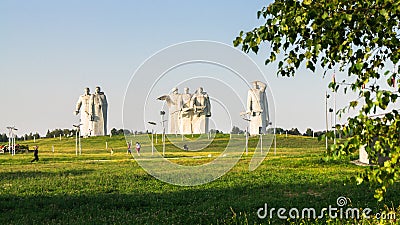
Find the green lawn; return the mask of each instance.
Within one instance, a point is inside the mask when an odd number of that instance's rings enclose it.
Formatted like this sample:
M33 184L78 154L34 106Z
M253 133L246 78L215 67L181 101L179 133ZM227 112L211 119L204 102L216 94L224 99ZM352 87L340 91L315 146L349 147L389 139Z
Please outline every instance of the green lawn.
M279 219L276 214L272 218L258 219L257 210L267 202L269 208L315 208L318 212L329 205L336 206L337 197L344 196L348 198L348 207L371 208L376 213L388 208L400 211L400 185L396 184L387 194L384 202L377 202L373 197L374 189L367 184L357 186L350 178L365 169L349 163L350 159L345 159L333 162L324 160L324 143L308 137L278 135L276 155L272 147L262 165L252 172L247 169L259 138L252 138L249 143L249 155L243 155L236 166L222 177L208 184L191 187L174 186L158 180L147 174L126 151L126 142L124 136L82 138L82 155L75 156L75 138L53 138L22 142L20 144L39 145L39 162L31 164L32 153L18 154L14 156L7 154L0 154L0 224L247 224L282 224L286 223L325 224L362 223L395 222L399 223L400 216L397 212L397 221L372 219L360 221L323 218L314 220L304 219ZM183 143L180 136L171 135L166 145L166 157L176 163L188 165L197 165L209 162L222 153L229 139L229 135L218 135L213 141L209 141L207 137L187 136ZM127 138L142 143L142 154L149 154L152 148L146 134ZM243 136L232 135L232 139L237 142L237 151L243 151ZM183 151L179 148L185 143L189 145L190 152ZM157 150L162 149L161 137L158 136ZM209 142L212 142L206 149L197 149ZM114 152L110 154L111 147Z

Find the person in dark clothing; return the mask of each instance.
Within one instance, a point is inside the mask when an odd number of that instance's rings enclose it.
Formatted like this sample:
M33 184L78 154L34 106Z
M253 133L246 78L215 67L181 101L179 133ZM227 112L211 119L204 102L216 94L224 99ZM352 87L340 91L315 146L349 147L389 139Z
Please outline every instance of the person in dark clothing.
M34 146L34 158L31 162L31 163L35 161L39 161L38 152L38 146Z

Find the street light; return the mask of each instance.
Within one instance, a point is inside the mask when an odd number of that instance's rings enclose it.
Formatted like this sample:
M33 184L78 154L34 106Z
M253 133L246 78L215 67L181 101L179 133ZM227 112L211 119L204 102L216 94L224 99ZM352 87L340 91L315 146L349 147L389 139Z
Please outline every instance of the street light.
M274 127L274 155L276 155L276 124ZM272 125L272 122L269 122L268 125Z
M164 120L165 111L160 111L161 119L161 121L163 129L162 137L163 147L163 156L165 156L165 128L164 123L168 120Z
M248 130L249 124L251 120L249 118L245 117L249 115L246 113L242 113L240 114L242 117L242 119L248 122L248 126L246 127L245 136L246 137L245 146L246 155L248 155Z
M10 153L10 154L15 155L15 135L14 131L15 131L19 130L13 126L14 127L9 126L9 127L6 128L9 129L9 144L8 149Z
M80 126L83 124L76 124L78 125L74 125L72 126L76 128L76 155L78 155L78 147L79 149L79 154L80 156L82 152L81 145L80 130Z
M152 150L152 155L154 155L154 148L153 135L154 131L152 127L152 133L151 131L152 136L151 137L151 141L152 143L151 142ZM154 126L156 125L156 122L149 121L148 123Z
M328 136L327 138L328 130L328 98L331 96L327 94L327 92L326 90L325 97L325 103L326 119L326 132L325 136L326 146L326 150L328 150Z

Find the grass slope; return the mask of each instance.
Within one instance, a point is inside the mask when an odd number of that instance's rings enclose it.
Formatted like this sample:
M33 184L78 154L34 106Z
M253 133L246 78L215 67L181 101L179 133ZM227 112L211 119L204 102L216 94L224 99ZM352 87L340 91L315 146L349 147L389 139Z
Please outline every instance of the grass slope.
M267 202L269 208L301 208L313 207L319 210L330 205L336 206L336 201L339 196L349 197L349 207L370 208L376 213L388 207L394 209L400 205L399 184L389 191L384 202L376 202L373 197L373 188L365 184L358 186L349 179L364 169L349 163L349 159L333 162L323 161L324 143L312 138L293 136L287 137L278 135L276 156L272 148L261 166L251 173L248 169L250 160L259 138L251 138L249 144L249 155L243 155L236 166L224 176L208 184L192 187L183 187L171 185L160 181L147 174L126 151L126 141L123 136L105 137L95 137L82 139L82 155L75 156L75 138L53 138L22 142L30 146L39 145L40 162L31 164L34 154L0 155L0 224L248 224L273 224L296 223L310 224L379 223L374 219L365 221L343 220L331 220L327 217L315 220L301 219L280 220L276 215L272 218L261 219L257 218L257 210ZM201 150L196 149L209 142L208 137L187 136L182 143L181 137L172 135L166 145L166 157L179 164L205 164L222 153L229 139L229 135L219 135L213 140L208 148ZM152 146L147 135L127 137L134 142L138 141L142 143L142 154L149 154ZM187 152L180 150L184 143L188 144L192 151ZM244 143L242 136L231 135L239 143ZM162 147L159 135L156 150L161 151ZM237 151L243 151L243 145L237 145ZM393 220L381 220L387 223L391 222L399 223ZM111 147L115 152L110 154Z

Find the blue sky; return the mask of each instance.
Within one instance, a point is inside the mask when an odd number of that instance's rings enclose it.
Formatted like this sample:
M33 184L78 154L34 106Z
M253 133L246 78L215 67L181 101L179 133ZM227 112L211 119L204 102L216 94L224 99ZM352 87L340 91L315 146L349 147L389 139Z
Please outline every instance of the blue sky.
M232 45L232 41L241 30L248 30L263 23L256 18L256 12L269 2L262 1L82 1L14 1L1 0L0 5L0 60L1 94L2 98L0 114L0 133L6 132L6 126L13 125L20 129L19 134L37 132L44 135L48 129L63 128L72 128L79 118L73 114L76 102L87 85L93 91L95 86L101 86L109 101L109 128L122 128L123 96L133 73L149 56L166 47L183 41L200 40L212 40ZM274 98L276 110L276 126L288 129L297 126L303 133L307 127L317 130L325 129L324 94L331 79L331 75L324 79L320 70L313 74L301 69L295 78L281 78L276 76L276 64L265 66L263 62L269 48L265 48L257 55L249 54L266 76ZM337 95L337 109L342 106L351 98ZM234 118L232 123L243 129L245 125L240 118ZM228 132L231 125L223 124L217 128ZM214 97L224 93L213 92ZM129 129L142 129L138 126ZM337 74L338 79L343 75ZM191 87L192 91L198 87Z

